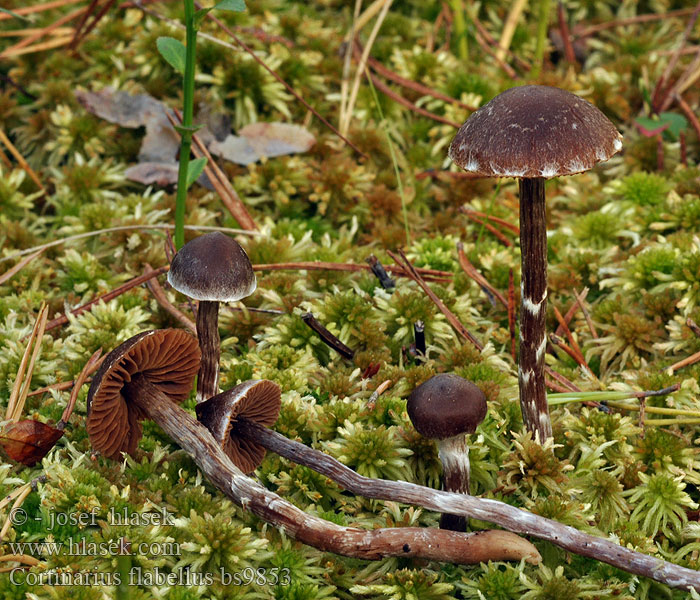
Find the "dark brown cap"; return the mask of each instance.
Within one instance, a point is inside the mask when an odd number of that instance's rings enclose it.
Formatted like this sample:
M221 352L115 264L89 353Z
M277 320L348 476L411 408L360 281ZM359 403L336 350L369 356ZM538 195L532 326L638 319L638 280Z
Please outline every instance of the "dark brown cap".
M119 458L122 452L133 453L142 434L139 422L145 416L129 401L128 394L123 394L124 388L136 375L142 375L174 402L180 403L186 399L192 389L194 377L200 366L200 352L197 340L182 330L166 329L143 332L129 339L109 353L94 377L88 393L87 404L88 416L86 426L92 446L104 455L111 458Z
M544 178L574 174L588 170L599 162L606 161L622 148L622 136L602 112L590 103L570 92L558 88L534 85L526 85L506 90L473 113L462 126L450 146L448 156L459 166L466 171L489 177Z
M239 300L252 294L256 288L256 278L250 260L242 247L234 239L219 232L211 232L195 238L183 246L173 258L168 275L168 281L173 288L196 300L228 302Z
M206 426L227 455L241 471L247 474L255 470L261 463L265 454L265 449L258 443L237 437L231 430L237 418L244 417L266 427L273 425L276 421L281 407L281 390L277 384L268 380L250 380L239 384L229 390L212 397L196 406L197 419Z
M487 412L486 398L482 391L474 384L457 375L444 373L436 375L415 388L410 395L407 402L408 415L416 430L427 439L444 439L461 434L474 432L478 424L482 422Z

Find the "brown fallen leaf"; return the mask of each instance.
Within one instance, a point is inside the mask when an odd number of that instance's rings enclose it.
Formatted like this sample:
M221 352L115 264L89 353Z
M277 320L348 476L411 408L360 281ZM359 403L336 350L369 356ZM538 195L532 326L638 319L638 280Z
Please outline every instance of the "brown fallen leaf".
M63 434L63 431L41 422L29 419L8 423L0 437L0 445L8 457L27 466L32 466L41 460L54 446Z

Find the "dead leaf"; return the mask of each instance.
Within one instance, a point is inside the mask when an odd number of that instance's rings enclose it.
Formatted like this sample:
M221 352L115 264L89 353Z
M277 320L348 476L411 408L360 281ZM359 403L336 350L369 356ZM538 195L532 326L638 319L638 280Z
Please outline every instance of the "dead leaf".
M63 434L63 431L38 421L27 419L8 424L0 436L0 444L9 458L28 466L32 466L38 462L52 449Z

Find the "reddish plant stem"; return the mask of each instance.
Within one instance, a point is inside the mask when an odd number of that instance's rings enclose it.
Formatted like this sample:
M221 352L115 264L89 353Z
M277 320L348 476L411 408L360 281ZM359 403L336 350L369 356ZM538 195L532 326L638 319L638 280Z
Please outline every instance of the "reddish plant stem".
M483 350L483 346L464 326L457 318L427 285L413 265L408 260L402 250L398 249L397 253L401 256L401 260L389 250L388 253L394 261L410 273L410 277L419 285L445 316L454 329L465 339L471 342L479 351Z
M85 37L89 35L103 17L112 6L116 0L107 0L98 13L93 19L85 28L84 32L79 35L76 33L69 47L70 49L75 50Z
M477 223L481 225L489 231L502 243L507 247L511 247L513 245L511 241L501 232L489 223L473 214L470 214L468 211L464 213L472 220Z
M404 78L389 69L376 59L369 57L367 63L376 73L406 88L417 92L423 95L428 95L440 100L453 104L472 112L476 110L476 107L464 103L457 99L453 98L422 84ZM359 43L356 43L358 53L361 53L363 48Z
M188 317L172 304L167 298L163 289L156 278L154 278L146 282L147 287L160 306L162 307L170 314L194 334L196 334L196 328L195 323L191 321ZM153 270L147 263L145 265L144 274L149 273Z
M686 320L686 326L692 330L696 335L696 336L700 337L700 325L699 327L692 318L688 317Z
M565 328L571 320L575 314L579 307L579 303L576 299L569 308L566 313L563 319L563 325L560 321L560 323L555 331L556 335L560 336L565 333ZM589 289L585 287L581 295L581 301L585 300Z
M572 43L563 3L559 0L557 10L559 27L564 47L566 60L571 64L576 64L576 58Z
M652 95L652 106L656 112L659 112L659 108L664 104L670 90L666 88L666 84L677 63L681 51L687 43L689 37L694 27L696 21L700 12L700 0L692 13L684 31L681 42L672 56L657 83Z
M604 30L617 27L649 22L688 15L693 13L695 9L690 8L679 9L662 13L645 14L617 20L610 21L590 26L578 32L574 37L578 38L587 37Z
M700 138L700 122L694 112L680 94L676 94L674 98L678 104L684 114L690 123L694 130L699 140Z
M107 302L119 296L132 288L142 284L149 280L162 274L169 270L169 266L166 265L150 272L131 279L113 290L102 295L68 312L76 316L92 308L92 306L102 301ZM45 331L51 330L67 323L69 319L65 313L47 323Z
M464 251L463 245L460 241L457 245L458 261L464 272L471 278L486 292L489 297L493 297L499 300L504 307L508 308L508 303L501 293L489 283L483 275L479 273L472 263L469 260Z
M576 302L580 308L583 314L592 337L595 339L598 339L598 335L592 320L588 311L584 304L585 297L589 291L587 287L579 294L574 289L574 295Z
M580 348L568 326L557 307L553 305L553 310L559 323L562 327L572 349L576 355L575 359L578 364L590 372L590 369L582 353Z
M469 217L474 216L489 220L497 224L517 235L521 234L518 226L511 223L501 218L469 208L460 207L460 211Z

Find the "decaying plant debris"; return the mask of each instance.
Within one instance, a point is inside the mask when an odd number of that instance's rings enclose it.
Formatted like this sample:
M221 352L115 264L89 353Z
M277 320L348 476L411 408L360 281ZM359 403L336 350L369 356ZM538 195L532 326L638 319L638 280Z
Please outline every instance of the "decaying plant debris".
M405 403L411 390L438 373L454 373L474 382L486 395L489 411L470 441L470 498L458 506L473 511L493 499L649 556L692 570L700 570L700 466L696 441L700 419L700 222L698 5L691 2L552 2L547 45L538 43L539 3L504 2L460 3L263 0L249 3L244 13L217 13L203 21L197 47L195 119L209 128L197 133L196 156L213 153L215 162L187 194L186 239L214 229L236 237L252 261L259 288L243 302L220 306L220 388L225 391L248 379L270 379L283 390L276 432L330 457L326 475L269 451L244 489L289 502L289 513L328 525L327 531L392 531L398 537L438 526L439 513L413 505L368 499L330 480L338 461L362 476L440 488L441 467L436 446L412 429ZM15 458L0 464L0 598L366 598L473 599L686 598L689 592L620 569L533 536L541 564L493 562L469 566L392 556L369 562L306 546L265 521L264 501L253 513L233 504L197 467L205 468L155 425L146 422L135 454L117 462L92 453L86 429L87 384L102 354L146 330L195 327L194 305L166 284L174 209L173 168L157 172L152 187L129 181L125 171L141 160L174 161L178 142L167 117L86 111L87 99L142 98L146 107L181 108L181 79L156 51L157 37L183 38L180 3L60 1L51 4L6 2L0 15L0 240L0 397L6 418L0 436ZM474 177L449 164L447 148L469 113L506 89L524 83L551 85L575 92L599 108L625 138L622 152L585 174L547 181L548 342L545 370L554 438L541 445L525 432L520 412L515 354L520 290L517 183ZM142 574L126 593L108 585L41 586L39 574L125 573ZM65 550L55 555L9 544L22 541L61 542ZM281 130L287 155L262 147ZM58 515L96 515L89 523L57 522ZM221 146L237 151L238 164L215 157ZM181 577L171 584L143 578L156 573ZM121 550L101 553L88 543L112 543ZM492 524L471 518L470 531L489 529ZM116 523L110 511L144 518ZM243 575L239 586L227 586L224 574ZM26 522L8 518L12 509L25 511ZM269 578L275 568L289 576L273 584ZM194 393L182 407L194 417ZM71 542L85 551L68 553Z

